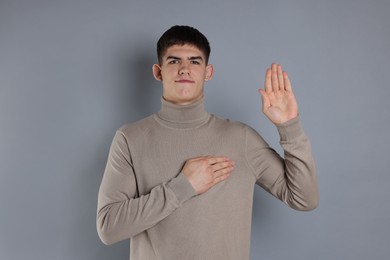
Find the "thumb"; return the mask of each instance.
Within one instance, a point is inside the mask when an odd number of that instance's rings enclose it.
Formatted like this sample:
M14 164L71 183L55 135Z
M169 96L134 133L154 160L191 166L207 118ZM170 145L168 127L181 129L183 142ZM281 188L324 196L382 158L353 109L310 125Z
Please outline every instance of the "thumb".
M267 94L263 89L259 89L259 93L261 94L262 98L262 106L264 112L269 106L270 108L270 102Z

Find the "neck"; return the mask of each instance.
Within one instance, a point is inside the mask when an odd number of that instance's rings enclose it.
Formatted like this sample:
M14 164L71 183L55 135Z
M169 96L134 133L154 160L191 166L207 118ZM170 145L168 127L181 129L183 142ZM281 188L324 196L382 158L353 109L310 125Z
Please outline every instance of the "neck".
M185 106L190 105L199 101L199 100L203 100L204 98L204 96L202 95L198 97L194 100L189 101L177 102L170 100L167 98L163 96L162 95L162 99L163 99L168 102L176 105Z
M175 128L188 128L195 127L201 125L207 121L210 115L205 111L204 104L204 97L190 104L182 105L175 104L168 101L161 97L161 103L162 103L160 111L156 115L159 122L167 126Z

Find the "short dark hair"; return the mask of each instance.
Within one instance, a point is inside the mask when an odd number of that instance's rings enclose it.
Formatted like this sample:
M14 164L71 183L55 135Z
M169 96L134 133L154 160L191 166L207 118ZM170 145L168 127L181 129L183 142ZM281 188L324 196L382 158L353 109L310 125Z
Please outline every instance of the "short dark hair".
M194 28L189 26L179 25L175 25L166 31L160 38L157 43L157 52L158 60L161 65L162 59L165 53L168 48L174 45L179 45L181 46L186 44L191 45L197 47L201 51L202 51L204 55L206 60L206 64L208 64L209 56L211 51L209 42L205 36L201 32Z

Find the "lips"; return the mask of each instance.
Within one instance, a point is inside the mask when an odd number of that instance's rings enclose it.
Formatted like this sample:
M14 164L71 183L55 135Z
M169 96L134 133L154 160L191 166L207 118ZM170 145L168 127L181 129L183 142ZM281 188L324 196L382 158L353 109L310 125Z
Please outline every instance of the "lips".
M174 82L181 83L194 83L194 81L185 79L180 79L182 80L177 80Z

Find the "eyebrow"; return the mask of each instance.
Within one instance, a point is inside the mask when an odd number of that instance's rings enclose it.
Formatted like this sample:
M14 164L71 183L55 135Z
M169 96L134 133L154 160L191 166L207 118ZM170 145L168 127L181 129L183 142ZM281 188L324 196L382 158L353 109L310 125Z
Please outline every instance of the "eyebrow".
M203 58L200 56L193 56L186 58L189 60L202 60L203 62ZM178 60L182 60L181 58L174 56L169 56L165 59L167 60L172 59Z

